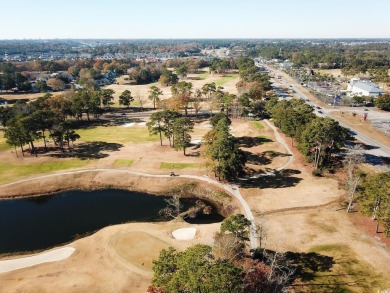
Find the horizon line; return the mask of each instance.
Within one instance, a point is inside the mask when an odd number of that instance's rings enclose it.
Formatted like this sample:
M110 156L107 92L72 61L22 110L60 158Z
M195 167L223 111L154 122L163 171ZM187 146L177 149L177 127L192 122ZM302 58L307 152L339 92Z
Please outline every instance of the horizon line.
M0 38L0 41L42 41L53 40L51 41L60 40L113 40L126 40L130 41L131 40L135 41L144 40L390 40L390 37L263 37L259 38L243 37L214 37L195 38L191 37L185 38L79 38L19 38L10 39L6 38L4 39Z

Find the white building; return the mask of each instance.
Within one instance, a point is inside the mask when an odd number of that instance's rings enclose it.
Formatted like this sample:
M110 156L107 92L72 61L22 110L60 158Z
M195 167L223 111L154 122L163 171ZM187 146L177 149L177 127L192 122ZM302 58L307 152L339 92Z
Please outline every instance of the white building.
M290 69L292 66L293 65L289 60L285 60L285 61L279 64L280 68L285 69Z
M353 78L348 86L347 90L349 94L349 96L372 96L377 97L383 94L385 93L382 89L381 90L377 84L367 81L363 81L358 78Z

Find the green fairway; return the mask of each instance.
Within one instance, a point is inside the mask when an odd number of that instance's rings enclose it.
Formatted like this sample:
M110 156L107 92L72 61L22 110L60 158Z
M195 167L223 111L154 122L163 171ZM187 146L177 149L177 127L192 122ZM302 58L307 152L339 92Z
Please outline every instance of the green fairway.
M125 167L130 167L134 162L133 160L119 159L118 159L114 161L114 165L116 166Z
M261 131L265 129L264 124L260 121L253 121L251 122L254 127L258 130Z
M161 169L177 169L194 168L199 167L199 164L191 163L176 163L162 162L160 166Z
M62 159L49 162L39 163L31 163L27 165L23 164L0 164L0 183L11 182L19 179L23 177L36 174L51 173L57 171L70 169L79 168L83 167L89 164L90 160L68 159Z
M389 286L382 275L378 274L375 269L363 261L358 260L352 249L345 245L337 244L333 245L325 245L313 247L309 254L302 253L293 261L298 267L298 273L301 277L303 283L302 287L308 289L301 292L379 292L378 290L385 289ZM318 265L313 264L318 263Z
M204 72L197 75L197 76L199 79L200 80L204 80L211 74L207 71L204 71Z
M115 126L106 127L102 126L97 127L93 127L84 129L79 129L76 131L80 136L82 141L89 142L96 141L100 141L114 143L126 143L133 142L137 143L144 142L150 142L158 140L158 136L150 136L148 131L146 127L134 126L131 127Z
M0 151L6 150L10 149L10 146L6 143L6 139L4 137L4 132L0 132Z
M236 74L229 74L231 75L227 75L220 78L215 81L215 84L218 86L222 86L227 83L233 80L238 79L238 75Z

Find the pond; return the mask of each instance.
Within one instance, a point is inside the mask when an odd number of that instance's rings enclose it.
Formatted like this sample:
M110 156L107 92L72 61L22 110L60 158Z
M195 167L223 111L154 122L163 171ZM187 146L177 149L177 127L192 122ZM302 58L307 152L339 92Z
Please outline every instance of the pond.
M163 220L159 215L159 211L167 206L166 196L156 196L144 193L126 191L122 190L110 189L106 190L84 191L68 191L46 196L16 199L0 200L0 253L6 253L28 251L46 249L69 242L81 236L95 231L107 226L117 224L129 222L154 222ZM219 222L224 218L215 212L216 210L210 203L206 202L214 212L209 215L199 213L200 217L190 220L193 224ZM184 210L194 205L197 199L180 199Z

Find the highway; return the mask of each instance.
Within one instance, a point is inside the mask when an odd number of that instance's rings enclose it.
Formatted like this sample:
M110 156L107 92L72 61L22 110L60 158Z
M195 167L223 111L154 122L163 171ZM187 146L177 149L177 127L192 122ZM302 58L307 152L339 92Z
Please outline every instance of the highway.
M316 115L322 117L329 117L339 122L340 125L350 130L350 134L357 140L361 142L367 146L365 152L367 161L377 167L382 171L390 171L390 165L384 165L381 158L383 157L390 158L390 148L369 137L358 131L352 127L328 115L334 111L338 111L341 109L337 109L337 110L325 107L321 107L318 105L316 100L312 99L303 93L300 89L302 86L295 81L291 82L287 82L283 76L286 73L284 73L269 66L264 64L256 64L256 66L261 66L266 68L275 76L279 76L278 80L281 84L290 89L294 91L294 97L305 100L308 104L314 107ZM275 86L275 83L272 85L276 87L276 91L279 97L280 89ZM273 79L274 82L277 80ZM390 120L390 116L388 119Z

